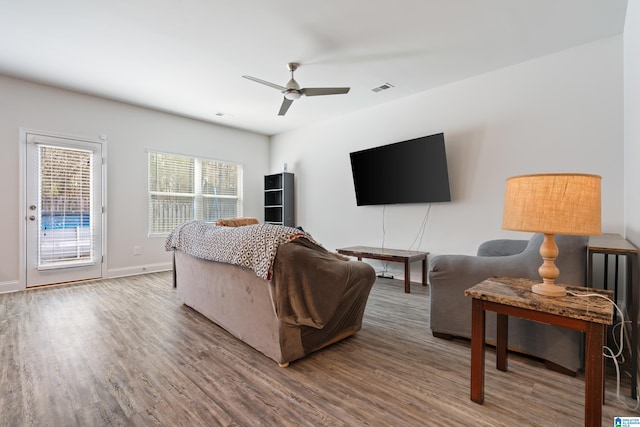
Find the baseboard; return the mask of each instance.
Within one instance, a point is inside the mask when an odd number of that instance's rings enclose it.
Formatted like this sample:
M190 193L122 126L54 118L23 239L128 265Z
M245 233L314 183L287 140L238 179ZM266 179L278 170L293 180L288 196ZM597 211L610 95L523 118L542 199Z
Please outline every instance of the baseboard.
M24 288L20 283L19 281L10 281L6 282L0 282L0 294L5 293L17 292L18 291L24 290Z
M108 270L105 279L130 276L149 273L167 271L172 270L173 266L172 262L168 262L166 263L162 263L152 264ZM25 287L18 281L8 281L6 282L0 282L0 294L21 291L25 290Z
M108 269L106 278L113 278L130 276L151 273L156 272L169 271L173 269L173 265L170 261L166 263L161 263L144 265L129 267L113 269Z

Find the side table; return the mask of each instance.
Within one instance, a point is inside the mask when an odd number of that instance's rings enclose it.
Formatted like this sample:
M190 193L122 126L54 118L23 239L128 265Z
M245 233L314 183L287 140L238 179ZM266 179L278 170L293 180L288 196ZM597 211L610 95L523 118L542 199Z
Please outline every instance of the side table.
M605 233L597 236L590 236L587 248L587 287L593 287L594 265L594 254L603 254L604 258L603 273L604 278L603 283L605 289L610 289L609 274L609 256L615 257L613 286L614 296L614 301L620 301L619 277L619 257L623 255L626 259L624 298L626 309L630 319L636 319L638 314L639 289L638 274L638 250L635 246L618 234ZM631 365L629 369L630 377L631 398L635 400L637 396L638 347L638 329L636 321L631 321Z
M531 292L531 287L537 282L526 279L512 278L492 278L484 281L466 290L464 295L472 297L471 380L471 400L480 404L484 402L485 336L485 323L486 311L492 311L497 313L496 369L507 372L508 322L508 315L564 327L585 332L585 425L590 427L601 426L604 388L603 377L603 350L606 325L612 324L613 305L603 298L566 296L562 297L550 297L538 295ZM613 291L597 290L583 287L567 286L567 290L579 294L597 293L609 298L613 297Z

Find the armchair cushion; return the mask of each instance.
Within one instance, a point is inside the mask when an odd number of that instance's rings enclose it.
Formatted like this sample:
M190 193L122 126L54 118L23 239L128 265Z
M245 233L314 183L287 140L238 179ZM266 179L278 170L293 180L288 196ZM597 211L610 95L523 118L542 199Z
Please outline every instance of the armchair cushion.
M486 256L442 255L433 257L430 261L429 279L431 292L430 307L430 326L433 333L471 338L471 299L463 295L465 290L488 278L501 276L518 277L541 281L537 270L543 262L538 250L543 239L543 234L535 234L520 253L516 251L525 244L501 240L481 246L479 252ZM509 321L509 347L554 363L574 372L583 366L583 355L582 336L580 332L512 317ZM569 285L584 286L585 281L587 237L557 235L555 239L559 249L559 253L556 264L561 272L557 282ZM486 336L488 342L495 342L495 313L487 313ZM515 251L514 255L499 256Z

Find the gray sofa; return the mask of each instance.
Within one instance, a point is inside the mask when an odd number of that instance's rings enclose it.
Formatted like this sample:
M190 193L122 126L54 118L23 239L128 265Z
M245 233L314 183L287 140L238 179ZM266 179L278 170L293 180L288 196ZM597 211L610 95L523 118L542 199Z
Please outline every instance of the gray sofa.
M195 221L176 228L167 239L166 248L174 251L174 284L184 304L196 310L233 335L283 366L352 335L361 329L365 306L376 277L374 268L362 261L351 261L339 255L328 251L313 241L309 235L288 227L272 224L258 224L241 227L218 227ZM230 253L229 262L206 259L207 256L226 258ZM271 273L265 278L259 276L268 265ZM275 252L273 263L269 262L271 250Z
M477 256L455 255L442 255L433 257L430 262L429 281L431 287L430 312L430 325L433 335L440 338L462 337L471 338L471 299L464 295L465 290L490 277L508 276L540 280L538 269L543 262L538 250L544 237L540 234L536 234L529 240L511 240L507 239L493 240L484 243L478 248ZM550 368L569 373L574 373L583 367L583 338L580 332L517 318L509 318L509 349L525 353L545 360ZM556 282L569 285L584 286L585 282L587 236L559 236L554 237L560 251L556 263L560 271L560 275ZM495 313L487 312L486 332L487 342L495 343L496 334Z

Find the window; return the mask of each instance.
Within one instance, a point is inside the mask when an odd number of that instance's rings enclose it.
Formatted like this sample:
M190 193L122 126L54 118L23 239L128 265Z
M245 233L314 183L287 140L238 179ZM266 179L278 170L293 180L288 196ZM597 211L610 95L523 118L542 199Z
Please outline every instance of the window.
M148 162L149 204L148 234L153 235L166 235L177 226L187 221L198 220L213 222L220 218L242 216L242 165L233 163L155 152L149 152Z
M94 242L91 224L92 189L91 185L92 181L94 153L90 150L60 147L38 144L39 182L40 202L38 268L42 269L55 266L94 261Z

